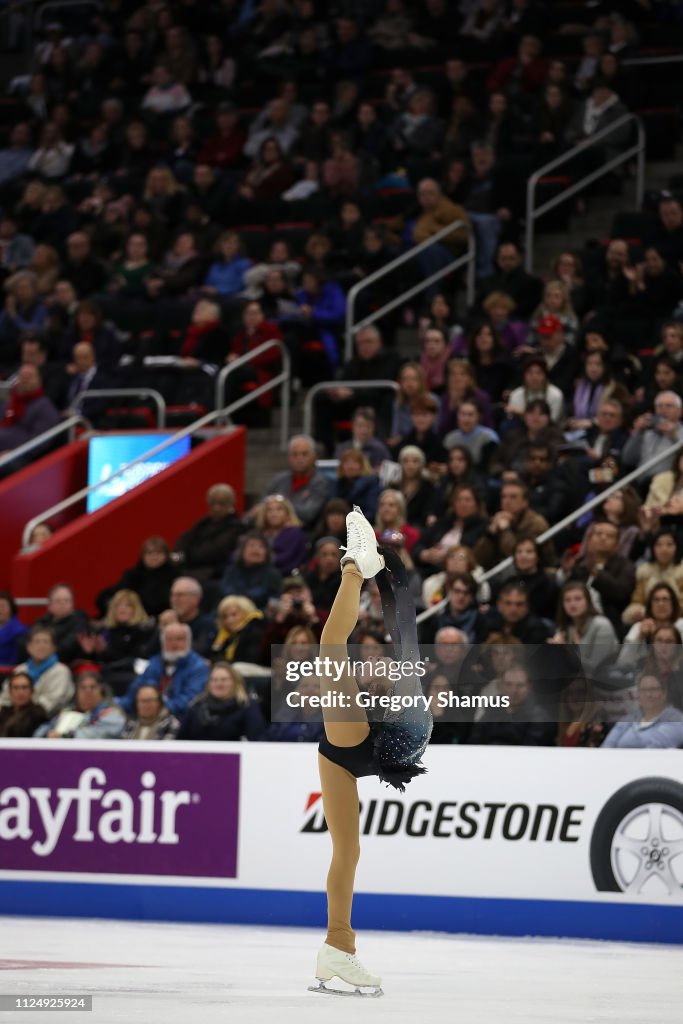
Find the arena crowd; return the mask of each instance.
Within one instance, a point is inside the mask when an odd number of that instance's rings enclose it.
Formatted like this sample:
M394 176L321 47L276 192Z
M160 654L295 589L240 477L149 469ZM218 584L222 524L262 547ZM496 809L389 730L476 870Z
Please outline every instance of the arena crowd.
M617 128L542 184L547 198L631 145L633 123L619 120L650 105L661 81L630 61L683 38L680 5L642 2L549 5L523 0L393 0L321 4L308 0L223 0L218 3L105 0L93 14L63 10L37 42L29 71L12 79L0 116L0 270L5 297L0 323L0 369L8 392L0 414L0 452L11 451L60 422L85 390L146 385L162 392L173 423L187 423L213 407L216 373L269 338L287 345L296 389L330 381L316 401L314 437L293 436L283 468L241 516L233 489L218 479L207 495L207 514L180 537L140 537L140 558L97 597L98 614L78 609L69 581L54 580L45 614L27 631L8 592L0 593L0 736L315 741L323 734L321 717L270 722L285 655L272 660L273 644L302 659L315 643L337 590L346 512L357 504L375 525L379 543L401 553L418 609L440 608L422 623L422 641L435 647L424 691L509 696L506 716L480 708L436 725L432 742L654 747L683 746L683 453L665 454L683 435L683 178L645 197L644 209L617 214L610 239L590 239L590 217L603 195L626 195L633 166L624 165L561 206L555 216L585 224L583 249L560 249L539 273L526 272L521 244L527 176L534 170L614 123ZM343 327L349 290L397 255L450 224L454 231L394 274L364 289L355 310L361 319L476 245L476 295L468 306L463 271L448 274L405 306L355 333L353 356L345 358ZM561 652L575 645L583 668L567 675L549 717L527 651ZM540 543L537 539L584 502L660 452L653 472L618 490L594 511ZM374 656L386 652L380 595L368 584L354 641ZM279 372L280 356L272 349L234 374L224 401L247 394ZM677 141L681 96L668 82L671 118L647 122L650 148ZM88 398L81 411L99 429L140 424L102 399ZM236 415L249 429L270 422L272 391ZM419 356L403 359L399 342L406 327L417 331ZM388 380L399 388L350 390L347 382ZM40 545L52 531L48 522L37 527L30 543ZM508 556L510 567L485 579Z

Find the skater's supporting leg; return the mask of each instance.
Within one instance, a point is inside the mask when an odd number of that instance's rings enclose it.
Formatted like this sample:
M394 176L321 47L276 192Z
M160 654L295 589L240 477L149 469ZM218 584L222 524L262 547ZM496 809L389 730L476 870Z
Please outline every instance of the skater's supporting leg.
M357 624L363 576L353 562L343 565L341 583L321 636L321 658L329 657L333 662L345 661L347 656L347 640ZM345 671L337 681L333 675L321 677L321 696L332 693L348 698L349 708L323 708L325 731L329 742L336 746L346 747L355 746L363 742L369 734L369 727L365 710L355 704L358 686L353 675Z
M324 812L333 846L332 860L327 879L328 927L326 942L330 945L349 953L355 953L355 934L351 926L351 913L356 869L360 853L359 830L359 804L356 780L352 774L319 754L319 765Z

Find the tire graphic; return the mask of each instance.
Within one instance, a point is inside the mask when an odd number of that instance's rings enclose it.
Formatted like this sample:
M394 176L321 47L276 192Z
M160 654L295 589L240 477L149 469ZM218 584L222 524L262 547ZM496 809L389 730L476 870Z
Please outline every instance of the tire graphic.
M612 891L632 894L674 895L683 891L683 786L671 779L653 777L632 782L618 790L607 802L597 818L590 843L590 863L594 882L598 891Z

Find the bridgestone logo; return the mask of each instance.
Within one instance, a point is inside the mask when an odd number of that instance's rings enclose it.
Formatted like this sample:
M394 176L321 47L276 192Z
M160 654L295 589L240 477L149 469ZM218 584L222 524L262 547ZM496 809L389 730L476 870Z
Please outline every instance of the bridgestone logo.
M419 838L430 836L435 838L484 839L500 838L511 841L577 842L585 806L542 804L443 801L438 803L422 800L405 803L398 800L371 800L361 806L360 830L362 835L385 836L402 835ZM319 794L310 794L307 804L307 818L300 831L304 833L318 833L328 831Z
M141 790L136 799L124 789L107 789L107 776L101 768L92 767L81 771L76 788L29 787L10 786L0 791L0 842L19 840L31 841L31 852L42 857L48 857L62 840L89 843L99 840L108 844L154 844L177 845L180 840L175 826L178 810L192 803L192 795L188 790L155 792L156 776L152 771L144 771L140 777ZM71 808L75 808L75 827L71 836L63 833ZM40 828L34 827L38 818ZM160 824L155 831L156 820Z

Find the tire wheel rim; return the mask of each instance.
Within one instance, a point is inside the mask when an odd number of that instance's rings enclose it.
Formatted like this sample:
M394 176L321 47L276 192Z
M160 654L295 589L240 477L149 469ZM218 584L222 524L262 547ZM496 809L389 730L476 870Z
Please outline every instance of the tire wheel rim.
M619 822L611 842L610 857L613 874L621 890L631 894L640 894L647 885L649 892L663 889L670 895L680 892L683 887L683 859L677 860L683 856L683 812L667 803L647 803L633 809Z

